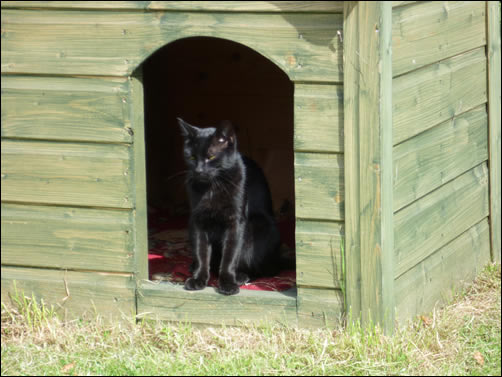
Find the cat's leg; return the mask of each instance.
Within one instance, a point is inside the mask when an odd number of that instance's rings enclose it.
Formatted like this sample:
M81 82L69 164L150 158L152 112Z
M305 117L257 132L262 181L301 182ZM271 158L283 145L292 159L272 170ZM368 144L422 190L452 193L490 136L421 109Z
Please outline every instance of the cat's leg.
M239 263L239 258L241 249L243 242L243 234L244 226L237 221L236 221L225 232L222 244L222 255L219 272L219 285L218 292L227 295L233 295L239 293L239 282L237 278L237 267ZM242 274L239 278L243 278Z
M206 287L209 280L210 272L211 243L210 244L206 233L198 230L193 231L192 243L194 260L193 267L194 267L193 276L187 279L184 286L188 290L200 290Z

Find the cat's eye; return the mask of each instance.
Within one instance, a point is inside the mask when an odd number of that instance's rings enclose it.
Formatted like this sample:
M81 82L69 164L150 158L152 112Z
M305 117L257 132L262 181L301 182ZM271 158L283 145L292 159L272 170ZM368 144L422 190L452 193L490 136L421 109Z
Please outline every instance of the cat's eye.
M193 155L192 154L189 158L191 159L189 160L194 160L197 158Z
M208 160L213 160L217 157L213 155L212 156L208 156Z

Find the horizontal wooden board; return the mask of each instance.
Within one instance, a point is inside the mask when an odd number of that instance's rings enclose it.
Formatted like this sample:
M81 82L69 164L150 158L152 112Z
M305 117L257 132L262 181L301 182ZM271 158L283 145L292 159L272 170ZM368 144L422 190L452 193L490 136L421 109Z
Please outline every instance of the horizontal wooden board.
M342 27L342 14L290 14L286 16L275 14L230 13L158 12L56 11L48 10L43 12L11 9L2 11L2 72L19 73L128 76L149 56L159 48L175 40L197 36L224 38L246 45L268 58L286 72L292 80L334 82L342 82L342 44L336 34Z
M294 120L295 124L294 147L296 151L321 152L343 152L343 146L344 142L343 135L344 131L343 122L343 86L339 85L328 85L296 84L294 95L295 101Z
M1 243L2 247L1 260L2 265L11 265L82 270L128 272L134 272L132 211L107 210L46 206L2 204L2 215L1 224L2 238Z
M155 283L146 281L141 283L138 293L138 317L176 321L189 321L195 323L200 323L222 325L242 325L251 324L255 325L277 323L286 323L290 325L296 325L296 292L277 292L241 290L239 294L231 296L222 295L216 292L215 288L206 288L200 291L185 291L182 285L176 285L168 283Z
M249 12L279 12L283 13L298 12L331 12L339 13L343 12L343 2L339 1L284 1L276 2L254 1L46 1L42 2L38 1L2 1L1 8L28 8L41 9L45 8L106 9L122 9L157 10L210 11Z
M487 164L483 163L453 180L401 210L394 215L395 233L395 277L398 277L415 266L437 250L452 240L488 215L488 177Z
M396 288L396 316L399 321L403 322L419 314L430 312L438 304L444 303L446 299L451 299L453 294L465 283L472 281L485 265L490 262L489 226L486 218L415 266L397 279L395 284Z
M337 289L325 289L298 288L298 327L332 327L339 326L342 321L344 314L344 305L342 292Z
M398 210L475 166L488 159L488 130L486 106L482 106L454 118L422 133L400 144L393 148L394 188L394 212Z
M121 142L130 143L132 139L132 132L128 108L127 79L117 78L76 78L54 77L18 76L4 76L1 82L1 136L5 137L62 140L92 141L107 142Z
M133 208L132 186L130 178L130 147L121 145L100 145L96 144L3 140L1 146L1 172L2 186L1 195L2 201L7 201L100 207Z
M91 318L98 316L103 319L116 321L122 319L130 321L135 317L135 282L133 275L90 272L82 272L14 267L1 267L1 298L3 303L15 305L16 292L21 298L25 295L30 298L34 296L38 300L42 299L45 304L54 306L56 313L67 319L84 317Z
M296 242L296 255L297 285L301 285L313 287L341 288L342 270L341 244L343 236L343 222L325 222L297 220L295 236Z
M485 2L479 1L423 1L407 6L393 8L392 25L392 32L393 76L401 75L407 72L438 61L464 52L486 44L485 16L486 10Z
M397 144L418 134L444 121L452 118L487 101L486 66L485 48L480 48L446 60L394 79L393 84L393 145Z
M296 217L305 219L344 220L344 187L343 182L344 166L343 155L339 154L329 154L303 153L297 152L295 155L295 185Z

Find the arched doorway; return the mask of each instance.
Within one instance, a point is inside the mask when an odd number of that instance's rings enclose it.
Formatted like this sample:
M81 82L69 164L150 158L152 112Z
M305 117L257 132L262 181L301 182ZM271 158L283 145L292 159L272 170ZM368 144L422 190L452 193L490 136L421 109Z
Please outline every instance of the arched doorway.
M150 278L162 278L181 283L183 278L172 267L187 260L177 258L185 251L186 239L185 232L189 211L184 184L184 166L182 150L182 140L175 117L181 117L192 124L203 127L213 126L223 119L231 120L236 128L240 152L254 159L263 169L270 185L275 213L280 227L284 250L294 251L294 184L293 123L294 111L293 84L282 70L260 54L245 46L228 40L204 37L181 39L164 47L147 59L142 66L144 97L147 193L150 261Z

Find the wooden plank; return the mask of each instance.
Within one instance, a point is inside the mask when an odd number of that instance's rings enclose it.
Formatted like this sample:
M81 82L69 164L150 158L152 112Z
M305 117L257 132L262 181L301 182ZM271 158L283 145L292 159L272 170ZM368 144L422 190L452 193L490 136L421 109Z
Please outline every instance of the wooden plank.
M1 86L1 133L2 137L63 140L111 142L122 142L128 143L132 141L131 123L127 111L127 84L126 79L114 78L74 78L19 76L8 76L2 77Z
M487 98L486 71L486 58L484 48L480 48L423 68L393 80L393 110L394 134L393 141L394 145L410 138L442 122L480 105L486 102Z
M488 44L487 48L488 62L488 96L489 100L488 104L489 122L489 151L490 155L489 159L490 177L490 217L492 261L501 263L501 176L501 73L501 48L500 25L500 1L489 1L487 7L488 23Z
M488 215L488 177L487 164L483 163L446 184L396 213L395 218L395 249L396 267L394 275L397 278L433 253L441 247L452 240Z
M337 288L341 288L342 270L341 246L343 234L343 223L339 222L325 222L297 220L295 233L296 247L296 257L297 285L316 287Z
M127 208L133 208L133 198L130 177L130 148L122 145L105 145L77 143L44 142L9 140L3 140L1 151L2 155L1 166L2 189L1 194L2 201L7 201L85 206Z
M193 323L200 323L222 325L254 325L280 323L296 326L296 291L278 292L241 290L239 294L231 296L220 295L214 288L206 288L200 291L185 291L182 286L166 283L156 283L147 281L141 283L138 293L138 317L176 321L189 321Z
M454 118L422 133L394 147L394 212L398 210L488 159L488 131L486 105L482 106Z
M417 1L392 1L392 4L393 8L406 5L413 4L417 3Z
M2 204L2 242L1 265L12 265L38 267L103 271L128 272L134 272L132 215L130 211L103 210L46 206Z
M305 153L297 152L295 155L295 190L296 212L297 218L310 219L333 220L343 220L344 215L343 208L344 204L343 165L343 155L337 154L325 154Z
M2 49L1 60L3 73L27 73L50 74L129 76L144 60L161 47L180 38L199 36L222 38L246 45L268 58L288 74L292 81L342 82L342 45L336 33L342 28L342 14L291 14L286 17L279 14L227 13L139 12L125 11L115 12L48 10L43 12L7 9L2 12Z
M462 284L473 280L486 264L490 262L489 227L487 219L485 218L405 273L396 280L396 294L397 318L401 323L415 316L432 311L437 305L451 299L453 294L459 290Z
M360 211L359 194L360 190L359 171L359 155L360 151L359 136L359 95L360 69L359 50L354 47L359 45L359 20L357 8L358 2L354 1L345 1L344 6L344 36L343 40L344 46L344 127L344 183L347 188L345 195L345 229L344 254L346 276L345 278L346 310L356 322L361 318L361 256L360 241L361 237L360 228Z
M148 238L147 215L147 200L146 177L145 132L143 86L141 82L141 72L137 72L139 77L129 77L130 105L131 118L134 130L133 159L133 168L132 181L134 186L135 204L135 208L133 212L134 220L134 246L135 264L137 275L137 279L148 279Z
M135 283L132 275L90 272L82 272L1 266L1 294L2 302L15 304L12 300L17 291L20 296L24 295L30 298L34 295L37 300L43 299L45 304L54 306L56 312L66 319L79 318L94 318L98 315L101 318L115 322L120 319L129 321L135 317Z
M341 1L286 1L275 2L255 1L141 1L46 1L42 2L38 1L2 1L1 8L22 8L41 9L45 8L80 9L111 9L166 10L189 11L216 11L239 12L279 12L284 13L299 12L303 13L312 12L341 13L343 10L343 5Z
M339 85L330 85L302 84L296 83L294 92L295 104L294 118L295 122L294 147L296 151L319 152L343 152L343 86Z
M358 167L359 213L351 216L359 216L360 235L361 267L361 308L363 324L376 323L381 325L388 334L394 329L394 299L392 274L393 268L392 163L392 67L391 28L392 4L388 2L360 2L351 9L358 21L358 39L354 44L355 53L347 56L346 64L355 66L353 74L359 78L349 77L350 81L344 85L358 85L351 89L357 98L357 105L351 109L359 113L349 119L357 122L359 140L354 143L359 143L359 156L350 155L357 160L348 166ZM353 224L355 220L348 220Z
M486 45L485 18L485 6L484 2L471 1L467 2L461 1L422 1L413 5L394 8L392 17L393 75L397 76L418 68L481 46Z
M320 289L306 288L298 287L298 326L304 328L313 327L318 328L325 327L332 328L339 325L342 321L344 314L344 309L343 296L341 291L336 289Z

